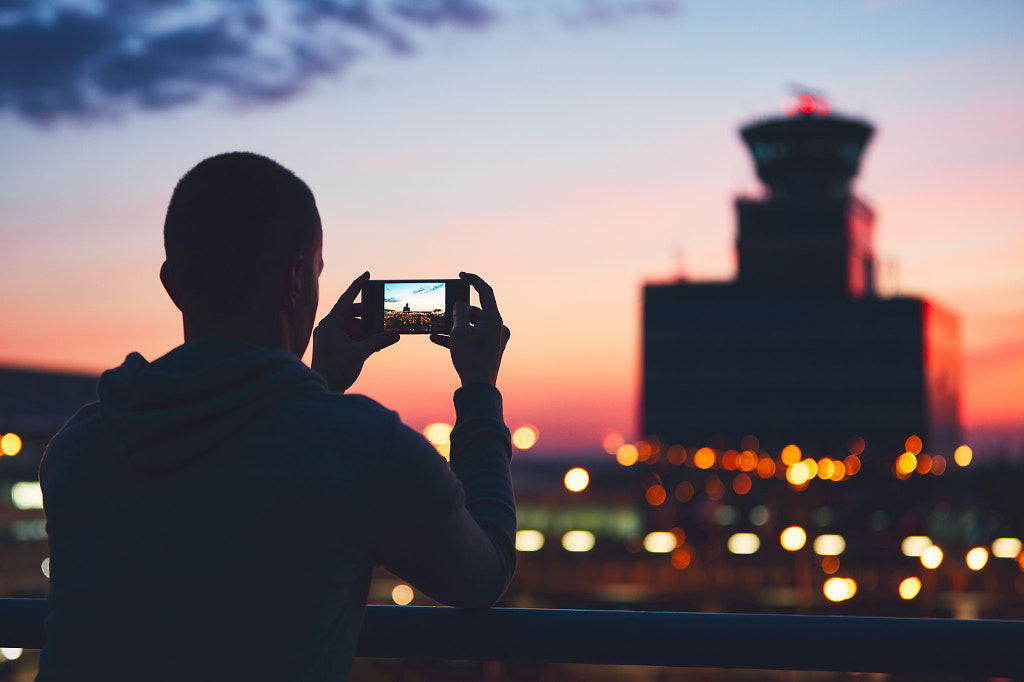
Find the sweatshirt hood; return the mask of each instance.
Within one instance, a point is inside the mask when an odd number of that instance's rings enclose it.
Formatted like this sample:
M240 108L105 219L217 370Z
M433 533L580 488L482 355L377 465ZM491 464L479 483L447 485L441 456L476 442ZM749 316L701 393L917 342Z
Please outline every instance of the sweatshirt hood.
M188 342L151 363L138 353L128 355L123 364L102 374L98 386L101 420L114 435L119 457L130 467L153 473L178 468L213 451L228 438L270 408L303 392L327 392L326 381L288 351L267 348L234 339L204 338Z

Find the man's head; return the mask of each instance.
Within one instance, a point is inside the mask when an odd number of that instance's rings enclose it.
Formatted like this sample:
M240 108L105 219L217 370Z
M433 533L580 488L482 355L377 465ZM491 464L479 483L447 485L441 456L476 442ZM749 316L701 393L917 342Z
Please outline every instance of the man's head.
M320 219L312 192L295 174L269 158L250 153L234 152L211 157L199 163L181 178L172 195L164 226L166 261L161 270L161 280L185 319L186 336L234 336L303 353L311 333L318 297L318 277L322 268Z

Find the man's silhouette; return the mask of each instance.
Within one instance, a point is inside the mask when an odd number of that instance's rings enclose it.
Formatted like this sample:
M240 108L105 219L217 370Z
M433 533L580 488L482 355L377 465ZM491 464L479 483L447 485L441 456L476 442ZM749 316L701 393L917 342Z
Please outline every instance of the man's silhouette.
M477 275L461 274L480 293L481 309L456 305L451 335L433 335L431 340L448 348L463 385L454 395L457 418L451 437L451 467L425 440L377 402L346 394L369 355L399 340L395 333L362 336L355 299L368 273L357 279L313 332L322 269L321 226L313 195L304 182L275 162L254 154L232 152L202 161L179 181L167 210L162 283L182 314L185 343L150 363L135 352L99 379L98 401L84 407L50 442L40 470L51 551L50 614L38 680L339 680L348 677L374 566L383 565L440 602L463 607L490 607L504 592L514 569L515 512L509 473L511 446L495 381L507 337L491 289ZM313 333L313 370L299 361Z

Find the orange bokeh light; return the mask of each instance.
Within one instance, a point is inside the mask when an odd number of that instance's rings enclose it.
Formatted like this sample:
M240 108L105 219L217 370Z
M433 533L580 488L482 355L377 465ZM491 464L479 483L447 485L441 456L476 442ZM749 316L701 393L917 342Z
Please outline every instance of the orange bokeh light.
M788 466L795 464L801 460L802 453L799 447L794 444L791 444L784 447L781 453L781 461Z
M905 450L916 456L916 455L920 453L922 449L922 440L916 435L912 435L905 440Z
M658 506L665 502L667 494L663 486L659 484L655 484L648 488L646 492L646 499L649 504L653 506Z
M751 491L752 483L750 477L745 473L740 473L733 479L732 486L735 492L740 495L744 495Z
M695 491L693 485L687 481L682 481L674 488L674 497L681 502L687 502L692 499Z
M694 463L697 468L704 469L710 469L715 463L716 457L714 451L708 447L701 447L694 455Z

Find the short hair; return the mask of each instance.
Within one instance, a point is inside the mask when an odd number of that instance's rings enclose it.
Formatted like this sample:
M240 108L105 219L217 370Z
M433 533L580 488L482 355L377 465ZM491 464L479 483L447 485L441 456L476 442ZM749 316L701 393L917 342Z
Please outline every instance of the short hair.
M195 319L204 320L242 315L256 307L268 290L272 277L301 253L319 220L314 197L309 187L291 171L269 158L250 152L230 152L205 159L190 170L177 183L169 204L164 226L164 242L167 266L173 274L179 306Z

